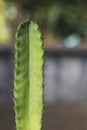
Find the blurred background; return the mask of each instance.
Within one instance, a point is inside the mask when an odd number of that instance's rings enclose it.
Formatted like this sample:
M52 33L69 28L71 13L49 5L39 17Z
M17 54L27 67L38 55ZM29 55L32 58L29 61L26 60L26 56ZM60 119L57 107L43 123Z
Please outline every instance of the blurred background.
M43 118L43 129L46 130L87 130L87 0L49 0L51 1L43 0L45 1L37 0L0 0L0 130L15 130L15 123L14 119L15 117L14 113L13 92L14 85L13 84L14 78L13 74L14 70L14 54L15 34L18 26L20 22L26 21L31 19L37 22L40 26L43 33L44 41L45 56L44 75L44 92L45 104Z

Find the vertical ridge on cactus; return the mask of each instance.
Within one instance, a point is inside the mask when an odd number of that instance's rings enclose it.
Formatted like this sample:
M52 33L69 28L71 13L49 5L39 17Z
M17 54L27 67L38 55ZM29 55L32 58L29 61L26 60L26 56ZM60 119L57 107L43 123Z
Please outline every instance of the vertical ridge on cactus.
M41 119L42 119L43 103L43 65L44 61L43 57L44 51L42 46L43 42L41 38L41 34L42 35L37 24L36 23L31 21L32 22L27 22L20 25L19 24L18 30L16 36L16 41L15 48L16 52L15 53L15 62L16 60L14 76L15 80L14 85L14 97L15 111L16 129L19 130L41 130L42 126Z

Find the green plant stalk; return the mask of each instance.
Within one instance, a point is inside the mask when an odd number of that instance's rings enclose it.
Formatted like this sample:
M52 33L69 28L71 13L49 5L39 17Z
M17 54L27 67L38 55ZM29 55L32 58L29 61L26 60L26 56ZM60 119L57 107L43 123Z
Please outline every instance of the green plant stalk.
M41 34L42 35L37 24L31 21L32 22L27 22L20 25L19 24L18 30L16 35L16 39L15 50L16 50L15 55L15 61L16 61L15 65L15 69L14 80L15 78L14 87L14 95L15 111L16 129L19 130L41 130L42 126L41 120L42 120L43 102L43 67L44 61L43 57L44 51L42 46L43 42L41 38Z

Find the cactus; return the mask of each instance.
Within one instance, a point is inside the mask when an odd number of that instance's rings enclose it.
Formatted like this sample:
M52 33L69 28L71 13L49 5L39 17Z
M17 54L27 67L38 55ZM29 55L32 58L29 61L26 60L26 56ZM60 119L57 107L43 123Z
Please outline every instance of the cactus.
M16 130L41 130L42 126L41 120L42 121L43 103L43 68L44 60L43 56L44 52L43 45L42 35L38 26L35 22L29 21L31 22L26 22L19 25L18 30L16 35L15 54L15 62L14 81L14 96L15 112Z

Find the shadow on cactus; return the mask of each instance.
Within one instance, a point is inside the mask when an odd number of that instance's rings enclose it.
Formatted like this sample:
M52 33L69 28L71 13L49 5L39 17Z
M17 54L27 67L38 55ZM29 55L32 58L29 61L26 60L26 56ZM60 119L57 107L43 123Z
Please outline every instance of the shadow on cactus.
M19 25L18 30L16 35L15 54L15 59L16 63L15 65L14 80L15 78L14 87L14 96L15 112L16 130L41 130L42 126L41 120L42 120L43 102L43 67L44 61L43 57L44 51L43 46L42 35L38 26L35 22L29 21L31 22L22 23L24 24Z

